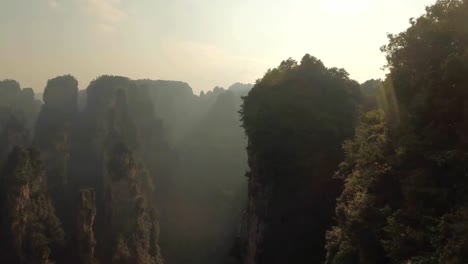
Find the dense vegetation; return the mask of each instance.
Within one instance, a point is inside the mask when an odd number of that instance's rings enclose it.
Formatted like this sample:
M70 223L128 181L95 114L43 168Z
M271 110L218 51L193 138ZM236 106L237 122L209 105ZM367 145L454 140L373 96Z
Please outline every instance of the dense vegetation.
M467 263L467 226L468 222L467 199L467 113L466 109L468 78L468 1L440 1L428 9L424 16L411 21L411 27L403 33L389 36L391 42L382 49L387 55L390 72L382 88L380 100L384 109L367 113L362 117L355 139L345 144L346 158L337 174L346 180L345 190L339 198L336 211L338 223L327 235L328 263Z
M271 69L253 85L237 83L226 89L220 87L195 95L188 83L162 80L134 80L119 76L100 76L80 91L78 81L69 74L48 80L40 102L31 88L22 88L18 82L7 79L0 82L0 263L67 263L178 264L241 263L245 264L306 263L344 264L405 263L431 264L436 263L463 264L468 260L468 0L439 0L419 18L411 19L409 28L401 33L389 36L389 43L381 48L387 59L388 74L385 79L372 79L360 84L351 79L345 69L327 67L317 58L306 54L300 62L288 59Z

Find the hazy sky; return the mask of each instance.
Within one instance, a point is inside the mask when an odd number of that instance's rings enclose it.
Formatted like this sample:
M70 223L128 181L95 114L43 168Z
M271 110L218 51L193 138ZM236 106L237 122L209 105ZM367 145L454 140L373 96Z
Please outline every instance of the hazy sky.
M344 67L358 82L385 75L380 69L386 62L379 48L387 42L386 33L398 33L408 27L409 18L421 15L426 5L432 4L435 0L0 0L0 79L11 78L18 80L23 87L32 87L37 91L42 91L48 78L70 73L79 80L81 89L86 88L90 81L100 75L106 74L121 75L134 78L169 79L187 81L196 91L212 89L216 85L226 87L235 82L253 82L264 74L267 69L277 66L281 60L291 57L298 60L306 53L316 56L328 66Z

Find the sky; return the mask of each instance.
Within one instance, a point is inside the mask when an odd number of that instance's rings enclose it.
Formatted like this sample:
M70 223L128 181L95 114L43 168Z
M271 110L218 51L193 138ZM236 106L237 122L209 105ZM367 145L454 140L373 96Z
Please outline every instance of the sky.
M24 87L32 87L39 92L43 90L49 78L70 73L78 79L80 88L84 90L92 79L105 74L126 76L135 79L143 78L187 81L196 93L209 90L216 86L227 87L235 82L253 83L269 69L278 66L281 61L290 57L299 61L306 52L322 60L327 67L341 67L346 69L352 78L360 82L373 78L382 78L386 73L381 69L385 64L385 58L379 48L387 43L387 33L398 33L409 27L409 18L423 15L425 6L432 4L435 0L0 0L0 79L15 79Z

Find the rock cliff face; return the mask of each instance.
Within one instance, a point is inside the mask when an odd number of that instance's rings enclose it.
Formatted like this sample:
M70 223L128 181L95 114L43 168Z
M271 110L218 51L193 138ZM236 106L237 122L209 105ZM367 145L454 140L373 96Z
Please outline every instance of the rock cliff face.
M110 76L103 76L92 82L87 90L87 105L77 120L75 132L72 137L71 160L72 172L71 179L73 188L95 188L96 216L95 220L96 258L105 263L131 263L154 264L163 263L158 240L159 232L156 209L147 201L154 200L158 160L159 156L154 153L160 153L160 125L152 114L154 109L145 90L138 87L129 78Z
M15 146L28 144L29 140L29 136L30 134L26 127L25 121L17 117L9 110L4 110L0 115L0 168L6 159L8 155Z
M147 90L149 95L154 103L154 111L160 119L164 120L165 129L171 137L167 139L171 142L177 142L182 138L185 132L193 126L195 120L197 120L200 116L200 112L197 107L198 97L193 94L192 89L187 83L175 81L153 80L138 80L135 81L138 86Z
M77 225L77 247L80 263L85 264L92 264L97 263L95 256L95 252L96 242L93 229L96 212L96 207L95 202L96 202L94 190L90 189L80 190L79 201Z
M306 55L299 64L293 60L283 61L279 67L268 72L263 79L257 82L245 99L241 112L244 126L248 140L248 163L251 170L247 173L248 181L248 203L243 222L238 253L241 257L239 262L247 264L314 263L323 262L325 255L325 233L332 220L336 199L341 187L340 181L333 178L334 172L343 156L341 145L344 140L352 135L359 90L358 84L348 78L345 70L328 69L316 58Z
M272 194L273 183L268 181L265 176L269 175L268 168L257 159L254 152L251 148L248 152L249 158L249 163L250 169L249 176L248 202L246 210L244 214L240 237L241 239L241 243L244 247L240 253L246 264L257 264L257 256L261 254L261 249L264 248L264 237L267 224L264 220L267 219L271 219L271 215L269 215L268 206L269 208Z
M162 262L158 241L157 224L155 217L154 209L150 207L147 201L148 197L144 192L142 184L146 176L143 169L139 168L131 151L124 144L117 144L110 154L110 159L108 165L108 171L111 182L107 191L107 199L106 203L109 210L108 221L110 228L109 236L115 243L112 249L113 255L112 261L118 263L128 263L157 264Z
M3 233L18 240L15 245L0 245L0 259L9 262L45 263L49 262L77 264L86 263L127 263L158 264L163 263L159 239L159 220L163 228L164 255L170 263L222 263L229 257L229 251L236 235L245 198L246 179L238 176L245 172L247 156L244 150L246 141L242 134L238 112L242 96L248 92L250 85L236 84L227 90L220 88L197 97L187 83L170 81L134 81L120 76L102 76L93 81L86 90L78 91L78 82L73 76L65 75L49 80L42 96L43 103L36 100L32 88L22 88L15 80L0 81L0 173L3 167L10 169L0 175L2 183L12 175L11 162L5 158L16 145L33 146L41 151L30 155L29 161L17 166L21 175L32 168L37 172L34 177L19 185L15 182L4 182L5 189L10 188L13 194L2 200L3 219L7 227L14 221L14 232L7 228ZM48 233L50 223L55 223L65 238L60 241ZM28 234L37 234L39 240L32 239ZM29 162L40 164L35 167L28 167ZM184 241L186 245L181 247L179 241ZM35 216L44 213L52 216ZM37 227L39 232L29 232Z
M34 145L40 148L46 171L49 191L54 202L58 213L60 217L63 221L66 229L72 228L73 219L68 218L70 206L67 204L73 201L66 200L69 198L68 191L70 156L71 135L77 112L77 103L78 83L76 79L69 75L65 75L49 80L45 89L43 96L43 104L37 120L34 139Z
M2 233L0 241L0 247L2 251L0 255L0 259L2 263L50 263L52 257L51 253L53 248L57 247L63 240L64 234L59 221L55 214L51 201L46 192L46 180L44 176L44 171L37 152L33 150L20 147L16 147L10 154L4 169L1 187L1 207Z
M4 115L5 111L7 111L16 118L22 120L24 123L25 127L32 130L39 111L42 103L34 98L34 91L30 88L25 88L21 89L20 84L13 80L4 80L0 82L0 114Z
M30 88L21 89L20 84L13 80L4 80L0 82L0 168L2 163L15 145L25 145L29 143L32 129L41 105L40 101L34 99L34 91Z
M340 181L332 179L335 168L340 161L329 155L329 159L325 158L314 161L308 161L311 165L308 169L310 174L305 174L290 169L286 173L274 166L254 150L254 146L250 144L248 148L250 170L248 174L249 178L248 199L247 208L244 215L241 237L243 246L243 264L286 263L291 259L291 263L315 263L320 262L323 256L323 250L325 230L332 220L334 197L339 191ZM319 179L324 175L328 175L330 179ZM322 169L316 170L312 167L319 167Z

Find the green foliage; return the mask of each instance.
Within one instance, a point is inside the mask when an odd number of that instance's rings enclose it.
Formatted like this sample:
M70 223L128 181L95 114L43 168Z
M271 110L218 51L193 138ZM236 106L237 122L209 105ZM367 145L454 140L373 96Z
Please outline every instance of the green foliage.
M159 219L154 203L163 208L166 249L172 254L170 262L216 263L227 254L229 242L234 237L245 180L249 181L248 202L240 237L234 250L242 263L320 263L325 258L326 264L421 263L465 263L468 258L468 121L468 0L439 0L419 18L410 20L411 26L401 34L389 35L389 44L381 48L387 57L389 73L385 81L371 79L360 85L351 79L344 69L328 68L319 60L306 54L300 62L289 59L267 72L250 91L250 85L236 83L227 90L218 87L197 97L186 83L170 81L133 80L118 76L102 76L92 82L86 92L78 93L78 81L69 74L49 80L45 89L42 110L31 88L23 88L14 80L0 80L0 227L0 261L6 263L95 262L158 264L163 262L159 240ZM245 95L240 112L242 125L248 138L248 179L238 177L244 172L246 160L238 113L241 95ZM80 192L82 199L78 211L69 202L81 188L93 188ZM13 146L28 144L32 134L34 145L41 149L43 164L37 151ZM75 237L78 243L78 252L72 256L60 256L65 242L68 250L76 248ZM54 207L67 229L67 241ZM358 110L366 110L355 127ZM333 212L337 222L331 227Z
M346 155L345 161L340 165L337 173L338 177L345 179L345 188L338 200L336 211L338 226L331 229L327 234L327 263L384 263L380 255L383 249L379 247L379 240L383 226L383 222L388 210L387 206L396 200L394 196L399 193L391 188L393 184L389 178L388 174L391 168L388 157L392 153L388 146L387 131L384 120L384 115L382 111L373 111L363 115L357 128L354 140L346 142L343 147ZM377 193L382 197L376 197Z
M467 10L468 1L456 0L440 0L434 5L427 8L426 14L416 19L411 19L411 28L397 35L389 35L389 44L381 48L386 54L388 62L387 67L392 71L389 77L392 85L386 89L393 89L398 110L398 115L402 122L412 123L415 127L434 131L426 133L428 137L434 137L453 142L446 142L454 144L460 136L463 128L465 111L463 109L463 103L467 98L468 94L465 88L468 81L466 73L468 69L468 45L466 24L468 23Z
M299 160L303 156L313 156L306 153L308 146L314 145L313 152L318 153L321 147L332 149L334 148L329 146L339 146L340 141L335 138L345 138L352 134L352 130L355 112L355 106L359 97L359 85L348 78L348 74L342 69L333 68L327 69L318 59L305 55L300 65L292 59L282 62L279 67L268 71L263 78L257 82L254 88L245 99L241 113L243 121L243 125L250 140L256 147L256 151L262 155L267 155L276 160L278 166L287 161Z
M371 112L364 115L358 128L354 140L345 144L346 158L337 174L346 179L345 189L338 200L336 211L338 224L329 231L327 247L328 252L327 263L466 263L466 226L467 182L466 165L467 160L466 117L468 55L468 1L456 0L442 0L427 8L426 14L419 18L411 20L411 27L403 33L389 36L389 44L382 49L387 55L390 72L378 96L378 100L385 112ZM351 251L352 258L341 262L342 256L348 256Z

